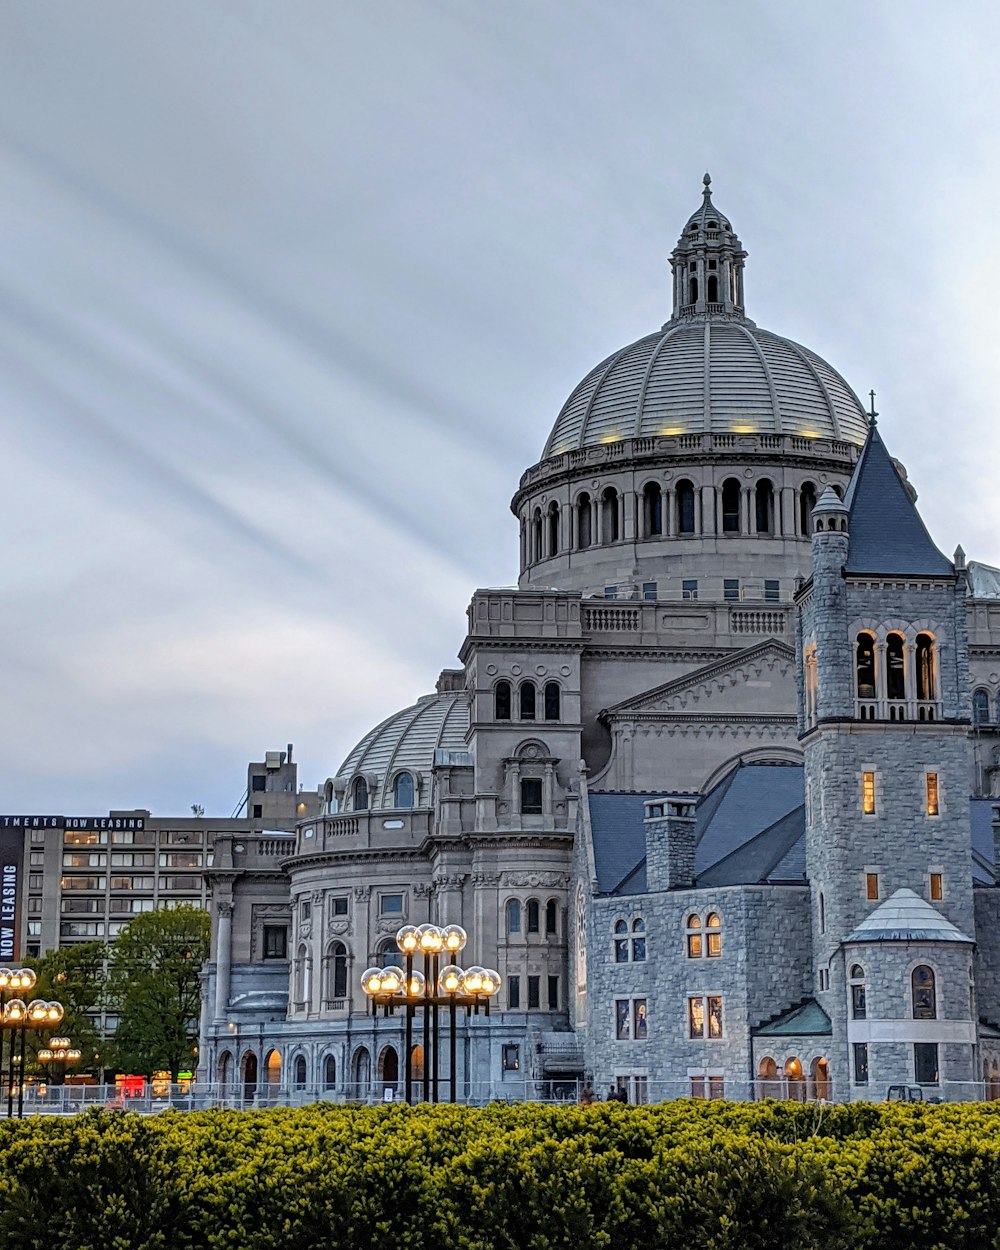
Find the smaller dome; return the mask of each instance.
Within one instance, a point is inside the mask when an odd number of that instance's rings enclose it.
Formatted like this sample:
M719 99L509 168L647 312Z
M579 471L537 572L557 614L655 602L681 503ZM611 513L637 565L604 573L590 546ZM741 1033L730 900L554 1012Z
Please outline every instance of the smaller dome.
M427 786L438 750L468 751L467 737L470 721L468 698L463 690L424 695L415 704L392 715L366 734L348 755L337 774L336 786L338 791L347 789L355 777L364 775L369 785L371 808L393 808L393 780L400 772L407 771L414 777L414 805L427 806L428 796L418 796L419 783Z

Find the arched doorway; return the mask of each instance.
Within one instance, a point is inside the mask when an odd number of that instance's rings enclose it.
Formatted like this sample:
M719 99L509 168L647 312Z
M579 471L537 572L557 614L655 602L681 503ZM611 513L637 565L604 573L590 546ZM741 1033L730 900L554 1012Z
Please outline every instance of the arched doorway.
M256 1096L258 1073L258 1063L256 1054L252 1051L247 1051L243 1057L241 1064L241 1069L243 1088L244 1099L251 1100Z
M355 1097L362 1098L366 1096L371 1079L371 1058L367 1047L361 1046L355 1051L352 1062L352 1081L354 1088L352 1092Z
M227 1050L220 1054L218 1064L218 1079L224 1086L232 1081L233 1055Z
M266 1083L270 1086L280 1085L281 1077L282 1064L280 1052L276 1049L272 1049L267 1055L265 1063L265 1073Z
M399 1058L395 1047L388 1045L381 1052L378 1062L378 1075L384 1089L389 1088L397 1091L399 1079Z
M778 1074L777 1064L773 1057L768 1057L761 1058L758 1069L757 1096L762 1099L771 1098L780 1098L782 1094L782 1086Z
M806 1085L801 1062L798 1058L793 1056L786 1060L784 1067L786 1086L785 1096L791 1100L802 1102L806 1101Z
M811 1083L811 1097L816 1100L830 1102L832 1089L828 1062L825 1057L818 1057L813 1059L810 1069Z
M324 1063L324 1088L329 1089L335 1088L336 1083L336 1057L331 1054L326 1056Z
M304 1056L300 1055L296 1057L294 1067L294 1082L297 1089L304 1089L307 1082L307 1063Z
M411 1072L415 1096L427 1097L421 1086L424 1080L424 1053L422 1045L417 1044L411 1049ZM419 1096L417 1088L419 1082L420 1084Z

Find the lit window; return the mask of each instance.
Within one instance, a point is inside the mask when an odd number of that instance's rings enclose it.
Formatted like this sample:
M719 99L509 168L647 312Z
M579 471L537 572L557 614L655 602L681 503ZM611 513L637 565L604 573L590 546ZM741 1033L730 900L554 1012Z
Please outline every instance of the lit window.
M879 877L878 873L872 872L866 873L866 898L869 900L878 900L879 896Z
M943 898L943 878L941 873L934 873L930 873L929 889L930 899L933 901L941 901Z
M935 816L939 815L939 801L938 774L935 772L930 772L926 774L926 813L930 816Z
M520 1068L519 1053L519 1046L516 1044L505 1044L502 1049L502 1063L503 1071L518 1071Z
M710 913L706 920L706 931L707 946L706 953L709 958L721 956L721 917L715 913Z
M871 771L864 771L862 775L862 810L865 815L875 814L876 804L875 773Z
M723 1034L723 1015L722 998L718 996L693 996L688 999L688 1016L689 1038L721 1038Z
M687 958L700 958L703 953L703 939L701 931L701 918L696 914L690 914L687 919L686 929L687 953Z

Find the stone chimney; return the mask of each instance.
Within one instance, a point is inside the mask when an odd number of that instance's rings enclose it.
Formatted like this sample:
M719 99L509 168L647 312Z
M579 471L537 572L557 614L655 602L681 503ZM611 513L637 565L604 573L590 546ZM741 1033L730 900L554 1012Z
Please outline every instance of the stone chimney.
M647 890L651 892L671 889L690 888L694 885L695 825L696 799L692 796L648 800L645 805L644 829L645 833Z

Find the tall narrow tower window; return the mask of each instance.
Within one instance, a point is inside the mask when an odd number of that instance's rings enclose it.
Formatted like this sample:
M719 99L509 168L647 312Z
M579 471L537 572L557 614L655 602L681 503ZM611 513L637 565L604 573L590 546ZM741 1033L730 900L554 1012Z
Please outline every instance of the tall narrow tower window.
M934 664L934 653L933 638L928 634L922 633L917 635L915 649L916 671L916 691L918 700L931 700L935 699Z
M536 690L533 682L525 681L521 683L519 694L519 704L520 720L534 720L536 716Z
M989 697L989 691L984 688L979 688L974 691L972 704L973 724L978 726L989 723L990 716Z
M695 534L695 504L693 484L687 480L679 481L676 488L677 528L678 534Z
M811 515L817 500L815 485L811 482L807 482L802 485L799 497L800 519L800 532L803 537L809 536L812 531L812 524Z
M643 492L644 528L646 537L660 536L663 531L662 494L659 484L651 482L645 485Z
M933 970L928 965L919 965L913 969L911 976L912 1008L914 1019L936 1019L936 997L935 976Z
M548 549L547 553L549 557L554 557L559 552L559 527L560 513L558 504L553 501L549 506L547 514L547 529Z
M864 771L862 775L862 812L866 815L874 815L876 811L876 777L874 771Z
M612 486L604 491L601 502L602 506L602 542L606 544L618 541L619 535L619 524L618 493Z
M698 298L698 280L696 276L689 278L689 302L693 304L697 302Z
M592 537L591 499L588 493L580 494L577 504L577 546L581 549L586 549L591 545Z
M925 779L926 785L926 814L929 816L935 816L939 815L939 805L938 774L935 772L928 772Z
M893 633L888 635L885 648L886 660L886 693L889 700L905 700L905 679L904 640L900 634Z
M707 283L707 300L711 303L717 303L719 298L718 293L718 277L714 274L709 276Z
M505 679L501 679L496 685L494 691L494 715L496 720L510 721L511 717L511 683Z
M856 652L856 678L857 698L862 699L874 699L876 694L875 681L875 641L872 635L867 633L859 633L857 637Z
M772 484L769 480L763 479L757 485L755 491L755 531L759 534L770 534L774 532L774 496Z
M722 492L722 527L723 533L740 533L740 525L741 488L738 479L730 478L723 483Z

